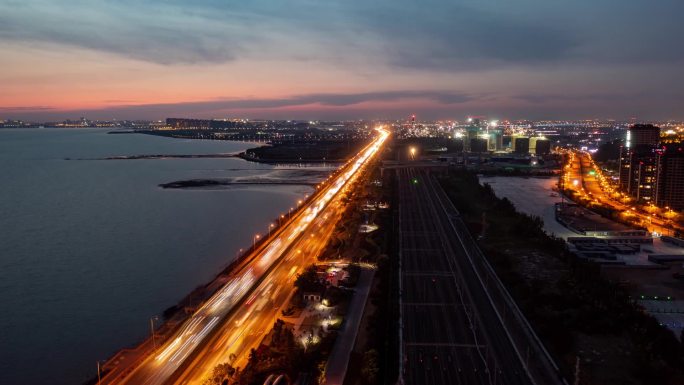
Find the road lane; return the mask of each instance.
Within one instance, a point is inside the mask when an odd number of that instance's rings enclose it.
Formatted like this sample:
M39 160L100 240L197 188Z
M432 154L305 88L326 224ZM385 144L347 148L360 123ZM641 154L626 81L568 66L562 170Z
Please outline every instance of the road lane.
M378 152L389 135L388 131L379 128L377 137L355 157L344 165L341 172L320 191L296 217L261 247L260 251L232 275L226 284L197 310L171 337L128 376L123 379L110 378L107 383L136 384L152 385L166 383L179 368L183 367L185 373L192 364L192 358L200 347L206 351L206 342L219 331L229 331L233 337L221 339L232 346L241 347L240 354L244 356L245 346L254 345L255 338L250 338L250 332L267 330L275 317L269 317L264 309L277 310L272 306L266 306L271 299L259 299L253 310L234 311L240 302L254 294L266 296L273 286L273 277L277 277L279 290L274 299L284 301L289 293L283 286L291 287L292 267L296 267L294 273L323 248L340 214L340 196L350 188L369 161ZM232 325L223 321L228 317L233 323L236 315L245 320ZM215 355L215 361L223 360L223 352ZM220 352L220 347L213 346L210 350ZM193 375L187 378L202 377L205 373ZM281 270L276 268L281 266L287 266Z

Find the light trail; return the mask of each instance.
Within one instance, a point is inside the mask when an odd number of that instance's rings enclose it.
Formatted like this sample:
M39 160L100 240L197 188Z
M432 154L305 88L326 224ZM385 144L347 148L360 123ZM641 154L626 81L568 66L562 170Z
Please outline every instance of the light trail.
M351 160L345 164L336 177L298 214L258 252L248 265L236 272L227 283L202 305L168 341L160 348L159 352L147 358L130 374L120 381L113 379L103 382L113 384L133 384L156 385L164 384L205 341L206 337L212 333L218 326L234 329L235 333L227 342L230 347L242 344L246 338L245 331L257 326L260 330L268 328L274 317L254 317L255 312L261 314L267 304L291 292L283 289L282 283L290 286L299 267L305 265L293 257L302 256L301 249L322 250L327 238L309 237L302 242L302 235L311 228L320 231L325 223L325 231L331 234L335 223L329 215L320 215L329 205L346 188L363 167L382 147L389 135L389 131L379 128L377 137ZM245 299L249 309L239 318L239 322L222 322L230 312L234 310L236 305ZM278 273L279 283L273 294L269 295L274 285L272 280L275 274L270 272L276 264L280 266L285 263L290 263L295 266L286 265L283 274ZM298 250L290 250L298 242L304 244ZM218 359L224 356L219 354Z
M645 206L634 202L626 194L618 192L616 188L610 185L588 152L578 151L569 151L568 164L564 166L565 170L563 183L566 189L575 191L581 199L585 199L589 205L602 205L619 212L623 217L634 225L645 227L650 233L665 234L674 233L678 226L671 221L667 221L647 211L642 212L638 209ZM621 197L626 200L622 202L613 196ZM585 170L594 170L593 175ZM657 211L663 209L652 206Z

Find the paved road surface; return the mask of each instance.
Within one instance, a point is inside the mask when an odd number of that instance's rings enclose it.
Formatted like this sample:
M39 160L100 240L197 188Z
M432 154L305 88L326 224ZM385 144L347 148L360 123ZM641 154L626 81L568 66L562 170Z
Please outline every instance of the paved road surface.
M280 307L291 293L293 280L297 271L305 265L314 261L318 253L324 246L342 212L341 198L354 184L390 133L381 129L378 136L353 159L343 166L342 171L322 187L302 212L262 246L258 253L232 275L226 285L200 307L182 327L129 375L124 378L108 378L108 383L118 383L152 385L170 383L200 383L217 363L232 361L235 366L243 365L250 349L258 344L275 320Z
M493 279L482 275L481 262L471 260L474 255L470 243L467 250L459 235L465 229L455 226L462 223L457 213L435 181L424 170L409 168L398 170L400 226L401 292L401 322L403 382L409 384L560 384L554 365L541 362L544 382L534 381L527 370L530 356L536 360L540 355L527 344L524 351L509 333L513 327L503 322L516 317L502 315L511 304L503 300L496 303L501 287L492 295L491 288L496 287ZM550 366L550 374L545 371Z
M344 381L345 376L348 366L351 352L353 350L362 317L370 290L375 270L367 268L363 268L352 299L345 317L344 324L338 335L328 360L326 368L326 385L342 385Z

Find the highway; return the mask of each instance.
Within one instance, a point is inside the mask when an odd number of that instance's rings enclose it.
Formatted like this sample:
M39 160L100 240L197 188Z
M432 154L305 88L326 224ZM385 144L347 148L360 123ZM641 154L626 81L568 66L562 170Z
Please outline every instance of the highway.
M233 273L227 283L198 309L171 337L129 375L121 380L113 379L108 383L150 385L177 383L190 384L200 383L217 364L227 362L244 368L250 349L257 346L276 320L280 311L293 292L293 281L300 270L315 261L318 254L324 247L342 213L341 199L345 192L352 188L364 171L368 162L379 152L390 133L383 129L378 129L378 136L356 156L344 165L335 178L324 184L320 190L294 218L262 245L249 260Z
M400 247L400 316L402 384L562 384L557 369L525 321L519 327L521 315L503 287L493 273L483 273L483 256L472 251L478 248L474 241L466 244L462 233L467 232L457 212L433 177L422 168L407 167L398 170Z

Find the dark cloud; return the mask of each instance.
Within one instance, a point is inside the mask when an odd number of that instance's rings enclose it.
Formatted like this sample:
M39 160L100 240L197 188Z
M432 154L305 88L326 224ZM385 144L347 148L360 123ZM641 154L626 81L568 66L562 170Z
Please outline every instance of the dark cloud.
M262 99L230 99L143 105L121 105L89 110L57 110L46 106L8 107L0 108L3 118L43 121L56 120L84 116L91 119L162 119L168 117L195 117L200 118L223 117L269 118L276 119L396 119L415 113L423 119L460 119L469 115L481 115L492 116L502 119L551 119L606 118L624 119L636 116L642 119L682 119L681 105L684 95L679 92L647 93L638 92L619 94L604 93L572 94L548 93L523 93L493 97L489 94L475 94L439 91L416 91L411 90L346 94L325 93L300 95L284 98Z
M513 98L525 101L534 104L556 103L577 102L603 102L638 98L640 96L638 95L611 94L607 93L602 94L590 93L578 95L560 94L551 94L542 92L540 93L518 94L513 96Z
M229 113L239 113L253 116L250 111L276 110L286 108L309 106L314 107L327 107L332 108L357 106L367 102L395 102L405 100L419 100L432 102L438 105L451 106L477 100L479 96L462 93L442 91L422 91L408 90L406 91L393 91L358 93L319 93L291 96L293 97L258 99L225 99L189 102L133 105L121 105L92 110L62 111L46 114L40 114L40 110L51 108L8 107L0 110L8 114L20 114L26 112L34 112L33 116L45 118L74 116L121 117L129 118L140 117L155 119L171 116L216 116Z
M548 5L537 0L519 0L515 2L498 2L435 0L416 1L406 0L332 0L328 1L292 0L286 2L261 0L231 2L208 0L193 1L165 0L99 2L80 0L51 1L47 0L7 0L0 5L0 40L42 42L87 48L162 64L223 62L250 55L283 59L309 58L326 61L353 60L362 57L369 57L398 66L422 69L465 70L506 66L612 62L619 61L680 60L684 58L684 34L678 33L684 1L662 0L652 3L579 0Z
M24 112L43 111L54 110L54 107L44 106L8 106L6 107L0 106L0 112Z
M567 58L581 42L579 37L557 26L550 25L542 20L524 16L515 18L503 13L449 1L436 1L416 2L398 1L385 5L392 8L392 17L382 17L388 8L370 8L360 15L362 24L377 35L378 39L383 41L391 63L396 65L417 68L471 69L524 64L544 64Z
M193 102L160 104L136 105L132 106L128 105L113 107L109 110L114 112L139 110L147 112L155 111L173 113L201 113L215 111L246 110L255 109L273 109L314 105L333 107L342 107L356 105L367 102L394 102L402 100L425 100L445 104L458 104L475 100L475 96L461 93L440 91L419 91L410 90L406 91L393 91L358 93L321 93L300 95L289 97L269 99L229 99Z
M253 36L243 24L249 21L246 17L240 25L233 25L204 13L202 8L193 11L192 7L183 7L164 2L97 2L65 1L57 3L38 0L23 2L10 2L0 6L0 40L49 43L107 52L140 60L163 64L222 62L232 60L246 45L254 42Z
M272 71L277 74L281 62L287 74L294 65L322 67L318 74L352 75L349 89L359 88L359 79L368 73L363 89L374 89L374 75L379 78L377 89L406 88L403 84L388 85L389 78L405 79L415 73L419 76L408 81L416 90L349 94L329 93L323 81L315 93L282 99L231 99L186 103L137 106L125 101L129 95L116 95L120 101L108 101L110 108L98 110L102 114L114 113L134 117L210 114L228 111L258 111L314 105L338 112L339 107L356 107L366 101L396 102L405 99L423 99L434 103L434 116L458 109L452 106L485 106L493 112L517 110L537 117L541 108L564 114L572 110L581 115L603 107L612 114L622 108L626 117L634 110L648 109L672 116L681 95L665 99L663 91L680 89L684 82L684 35L681 31L682 0L633 1L608 0L514 1L450 0L292 0L284 1L262 0L238 1L212 0L130 0L108 1L74 0L5 0L0 2L0 42L55 51L78 47L174 67L162 70L182 79L185 71L201 71L209 65L238 59L244 64L273 61ZM454 93L424 90L445 89L464 77L472 93ZM252 77L256 91L269 88L242 66L234 76ZM3 107L3 113L32 111L30 107ZM290 85L309 80L298 76ZM284 79L273 89L280 89L289 81ZM502 79L508 72L519 79ZM391 71L390 77L381 71Z

